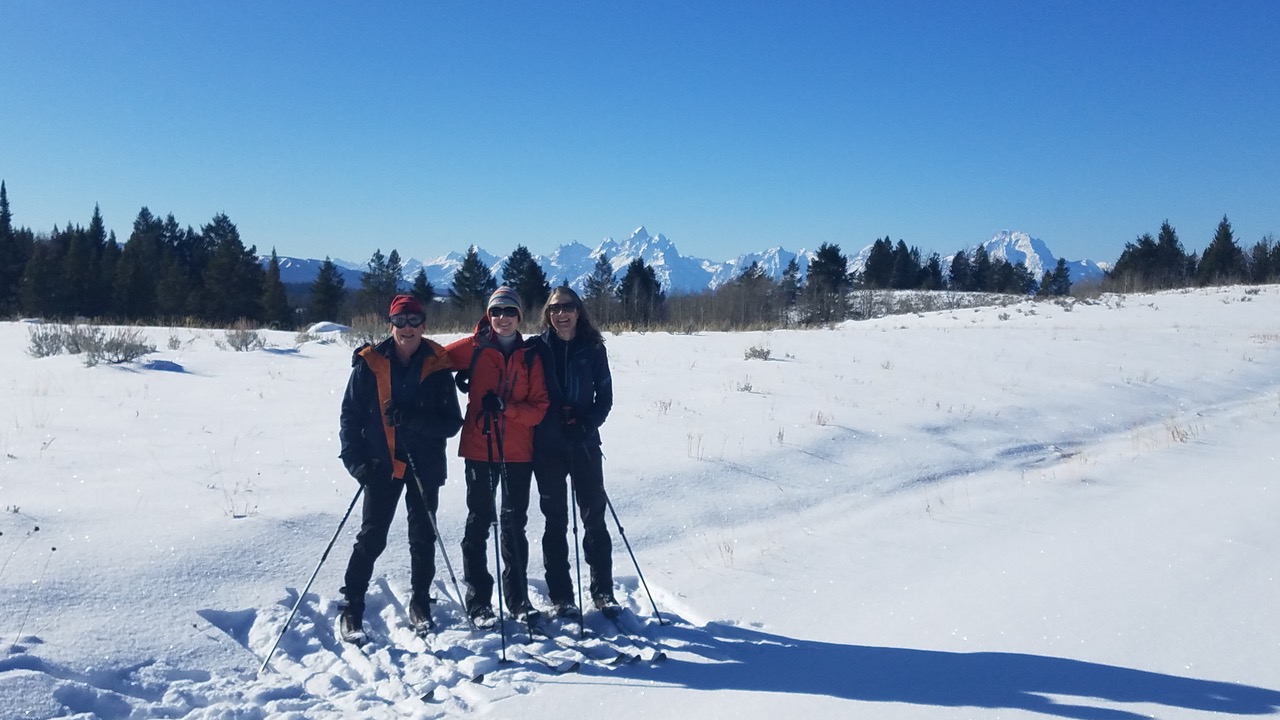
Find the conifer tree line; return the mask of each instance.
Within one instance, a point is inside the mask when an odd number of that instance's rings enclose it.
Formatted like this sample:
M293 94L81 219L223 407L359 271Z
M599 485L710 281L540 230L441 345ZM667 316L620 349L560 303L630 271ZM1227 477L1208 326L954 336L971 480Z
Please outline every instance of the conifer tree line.
M408 290L424 301L434 328L466 330L481 315L487 298L499 284L514 286L525 301L527 319L533 319L551 291L552 282L527 247L518 244L495 276L471 246L447 289L436 290L421 269L405 288L403 262L397 250L373 252L356 288L347 288L341 270L328 257L306 287L288 287L281 281L279 261L274 248L265 266L259 261L256 246L245 246L233 221L222 213L198 229L181 226L172 214L161 219L142 207L123 244L106 228L97 206L87 226L69 223L46 234L13 226L6 184L0 180L0 317L31 316L58 319L89 318L117 322L191 322L225 327L242 320L283 330L323 319L346 323L360 316L381 318L392 295ZM826 324L860 316L850 296L858 290L943 290L1061 297L1073 291L1065 260L1037 279L1023 264L990 257L983 247L958 252L947 261L886 237L873 242L862 271L852 273L838 244L823 243L812 257L805 278L795 258L776 280L755 262L722 286L699 293L668 295L652 266L637 258L616 272L609 258L600 256L582 288L583 299L598 324L612 328L669 327L731 329ZM1167 220L1155 238L1148 233L1129 243L1107 275L1102 289L1125 292L1223 284L1280 282L1280 246L1268 235L1247 252L1236 242L1229 220L1224 216L1203 255L1187 254Z
M43 235L13 225L6 184L0 181L0 318L21 315L61 319L88 318L122 322L191 319L215 326L228 326L242 319L276 327L291 327L297 322L280 278L279 263L274 250L266 268L259 262L256 246L245 247L234 223L222 213L198 230L180 225L171 213L162 220L145 207L138 213L128 238L121 244L113 233L107 231L97 206L87 227L71 223Z

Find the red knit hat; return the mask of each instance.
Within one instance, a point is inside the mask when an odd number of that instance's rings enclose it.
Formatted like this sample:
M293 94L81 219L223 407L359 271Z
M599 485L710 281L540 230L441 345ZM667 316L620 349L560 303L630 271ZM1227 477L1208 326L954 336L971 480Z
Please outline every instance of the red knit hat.
M417 297L409 294L399 294L394 297L390 306L389 315L403 314L412 314L425 315L423 307L421 303Z

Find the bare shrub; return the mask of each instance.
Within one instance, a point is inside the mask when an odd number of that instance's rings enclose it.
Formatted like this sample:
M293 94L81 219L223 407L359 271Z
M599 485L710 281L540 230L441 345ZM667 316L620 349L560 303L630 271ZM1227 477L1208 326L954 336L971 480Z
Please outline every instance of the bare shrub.
M749 348L744 352L744 359L749 360L754 359L769 360L771 356L771 351L769 348L757 345Z
M388 334L386 317L373 313L369 313L353 318L347 337L348 343L353 347L358 347L367 344L376 344L385 338Z
M40 324L29 329L29 342L28 353L32 356L38 358L47 357L59 354L65 350L67 328L60 325Z
M331 334L327 335L318 333L312 333L306 330L301 330L295 335L294 342L295 346L300 346L310 342L325 345L334 343L335 339Z
M243 319L236 322L232 328L225 331L226 344L235 351L242 352L261 349L265 347L265 340L257 329L253 328L248 321Z
M96 327L97 332L93 341L86 345L84 363L88 368L105 361L109 364L120 364L136 360L142 356L156 351L156 347L147 342L142 331L137 328L117 328L108 333Z
M81 325L69 327L65 337L65 351L73 355L91 352L105 341L106 333L102 328L90 325Z

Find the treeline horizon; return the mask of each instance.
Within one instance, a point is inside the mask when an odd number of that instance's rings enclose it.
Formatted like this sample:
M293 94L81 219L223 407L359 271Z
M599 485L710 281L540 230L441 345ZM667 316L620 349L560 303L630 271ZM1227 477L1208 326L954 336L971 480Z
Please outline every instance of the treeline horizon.
M379 322L396 292L410 292L425 301L435 329L467 330L481 317L486 297L501 283L515 287L525 301L525 319L532 326L553 285L528 248L519 244L502 265L501 281L481 262L473 244L448 288L434 288L421 269L409 285L402 281L404 269L398 251L375 251L361 275L359 288L347 288L338 267L327 256L311 283L283 284L275 248L263 264L254 245L246 247L231 219L221 212L199 229L181 226L171 213L162 219L142 207L124 244L106 228L97 205L87 227L69 223L46 234L13 225L6 184L0 179L0 317L83 318L119 323L203 324L226 327L244 321L278 329L294 329L325 320L345 324ZM601 256L580 291L596 322L607 329L665 327L723 330L822 325L870 316L874 312L852 295L858 290L918 290L1061 297L1074 291L1065 259L1037 278L1023 264L990 257L983 246L958 252L947 261L886 237L874 241L863 270L851 271L839 244L825 243L818 248L803 277L794 257L776 281L754 262L723 286L699 292L672 294L662 288L653 267L638 258L615 275L609 258ZM1154 237L1147 233L1126 244L1119 259L1092 291L1138 292L1196 286L1280 282L1280 247L1269 234L1246 252L1237 242L1225 214L1203 254L1187 253L1167 219Z

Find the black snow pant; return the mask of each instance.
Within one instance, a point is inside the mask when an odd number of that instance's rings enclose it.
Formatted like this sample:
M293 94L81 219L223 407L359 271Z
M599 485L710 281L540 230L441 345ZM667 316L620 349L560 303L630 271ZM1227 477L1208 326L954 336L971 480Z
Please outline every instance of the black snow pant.
M562 452L540 452L535 454L534 467L540 499L540 508L545 520L542 547L548 593L553 604L563 604L573 601L573 583L570 576L568 534L568 495L566 479L570 477L583 524L583 553L590 570L589 597L613 597L612 542L606 525L607 499L603 485L602 453L598 445L580 444Z
M481 607L492 606L493 577L488 568L487 547L490 529L494 523L495 499L501 485L502 592L504 604L515 613L530 606L527 581L528 547L526 528L532 478L532 463L506 462L506 483L500 482L501 464L481 461L465 460L467 514L462 545L464 579L467 585L466 602L468 613L472 614Z
M437 511L439 487L434 483L425 482L427 497L424 504L417 482L412 479L371 482L364 490L362 509L362 522L344 577L344 585L341 591L349 604L363 612L364 602L376 560L386 547L388 534L401 493L404 490L408 533L413 599L423 607L427 607L431 585L435 575L435 533L429 514Z

